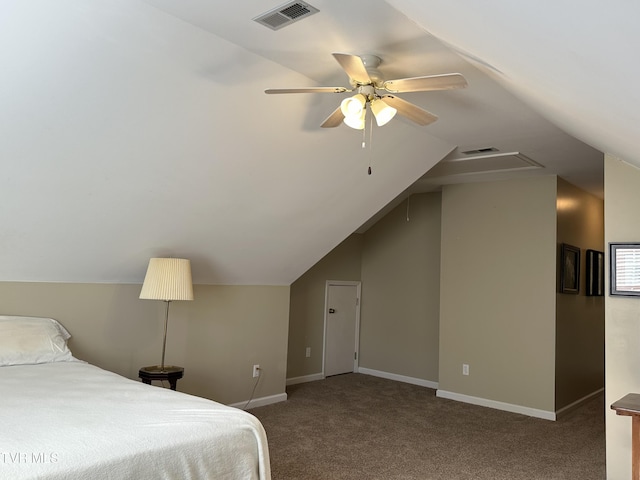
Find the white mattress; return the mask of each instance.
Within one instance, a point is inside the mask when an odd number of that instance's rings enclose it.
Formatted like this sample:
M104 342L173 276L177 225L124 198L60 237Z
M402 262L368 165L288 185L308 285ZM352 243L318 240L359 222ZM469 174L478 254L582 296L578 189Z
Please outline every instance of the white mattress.
M0 367L0 479L20 480L27 479L67 480L74 479L133 479L137 480L188 479L255 479L270 480L269 456L265 432L259 421L246 412L197 397L133 381L83 362L59 362L37 365Z

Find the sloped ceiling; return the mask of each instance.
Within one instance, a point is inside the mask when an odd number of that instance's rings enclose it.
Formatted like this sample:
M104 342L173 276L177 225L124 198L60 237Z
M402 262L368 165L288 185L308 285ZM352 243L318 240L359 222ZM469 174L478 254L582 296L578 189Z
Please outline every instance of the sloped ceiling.
M640 91L638 87L640 64L635 60L640 42L638 23L640 3L622 0L573 2L555 2L543 5L535 2L507 2L499 0L446 2L431 0L389 0L388 2L494 78L566 132L602 151L613 154L640 168L640 155L637 138L640 121Z
M347 236L391 202L416 188L417 182L436 162L465 150L493 145L502 152L520 151L545 167L535 174L557 174L596 194L602 194L602 149L625 156L626 142L586 129L587 114L560 115L563 83L554 83L553 109L542 108L530 85L545 75L540 71L524 83L521 58L501 54L499 36L494 44L476 39L488 34L446 21L453 12L434 1L435 18L420 2L365 0L311 2L321 12L274 33L250 19L278 5L256 0L237 2L134 0L91 2L84 0L5 0L0 3L0 104L1 218L0 281L141 282L149 257L167 255L191 258L195 283L224 284L289 284ZM365 148L361 148L362 133L343 127L327 130L317 127L343 97L331 95L264 95L264 88L315 85L347 85L346 79L330 52L381 55L386 78L458 72L468 77L469 89L403 96L440 116L438 123L420 128L401 118L374 130ZM468 60L469 55L484 56L503 73L498 75ZM432 35L438 35L468 56L462 57Z

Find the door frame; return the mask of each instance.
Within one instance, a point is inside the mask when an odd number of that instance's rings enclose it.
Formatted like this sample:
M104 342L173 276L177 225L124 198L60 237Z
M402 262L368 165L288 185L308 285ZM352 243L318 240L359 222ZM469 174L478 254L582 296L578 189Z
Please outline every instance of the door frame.
M356 286L356 308L355 331L355 343L354 347L355 355L353 372L358 373L359 360L360 356L359 352L360 328L361 291L361 281L349 281L327 280L325 284L324 320L323 341L322 372L322 377L325 378L326 345L327 339L327 325L329 305L328 306L329 294L329 290L330 286Z

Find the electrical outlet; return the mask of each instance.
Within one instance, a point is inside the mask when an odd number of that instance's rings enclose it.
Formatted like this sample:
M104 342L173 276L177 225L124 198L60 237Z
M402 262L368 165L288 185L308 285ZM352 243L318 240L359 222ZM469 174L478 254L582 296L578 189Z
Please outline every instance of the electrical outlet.
M311 349L310 347L306 347L306 351L305 355L308 359L311 355Z
M469 365L467 364L463 364L462 367L462 374L466 376L470 375L469 374Z
M256 364L257 365L253 365L253 374L252 372L253 378L256 378L260 376L260 365Z

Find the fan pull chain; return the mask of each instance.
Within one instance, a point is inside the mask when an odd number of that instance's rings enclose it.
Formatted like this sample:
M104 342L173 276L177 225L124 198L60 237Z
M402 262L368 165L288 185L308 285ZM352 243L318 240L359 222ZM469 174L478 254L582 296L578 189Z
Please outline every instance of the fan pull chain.
M371 175L372 171L371 165L371 161L373 153L372 148L373 123L373 115L369 115L369 152L368 159L369 157L368 175Z

